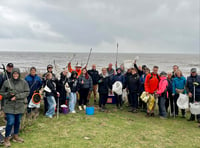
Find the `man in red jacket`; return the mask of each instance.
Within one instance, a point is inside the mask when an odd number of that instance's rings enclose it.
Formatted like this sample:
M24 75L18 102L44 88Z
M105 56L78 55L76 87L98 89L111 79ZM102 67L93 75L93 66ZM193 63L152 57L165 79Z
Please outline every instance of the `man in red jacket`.
M155 96L154 97L156 96L154 95L157 90L159 85L160 77L158 74L158 70L159 68L158 66L154 66L153 68L153 72L147 75L146 77L144 87L145 85L145 90L147 93L148 96L150 94ZM152 116L154 116L154 111L156 103L155 103L152 109L153 110L148 110L147 108L147 117Z

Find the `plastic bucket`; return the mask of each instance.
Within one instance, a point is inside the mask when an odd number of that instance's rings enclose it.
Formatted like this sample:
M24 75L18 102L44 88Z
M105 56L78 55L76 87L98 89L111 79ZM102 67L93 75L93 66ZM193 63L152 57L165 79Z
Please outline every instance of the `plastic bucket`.
M62 113L64 114L68 114L69 111L68 108L64 107L62 109Z
M94 115L95 108L93 107L86 107L86 115Z

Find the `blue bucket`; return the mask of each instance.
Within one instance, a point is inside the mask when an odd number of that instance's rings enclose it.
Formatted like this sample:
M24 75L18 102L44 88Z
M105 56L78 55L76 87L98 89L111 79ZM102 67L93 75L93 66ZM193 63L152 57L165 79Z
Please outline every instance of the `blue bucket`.
M94 115L95 108L93 107L86 107L86 115Z

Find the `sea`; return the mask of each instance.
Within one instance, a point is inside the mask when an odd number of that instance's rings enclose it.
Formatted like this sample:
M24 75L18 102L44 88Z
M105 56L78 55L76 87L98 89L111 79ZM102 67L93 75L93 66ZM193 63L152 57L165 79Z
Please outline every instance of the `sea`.
M89 53L64 53L32 52L0 52L0 64L5 64L11 62L23 72L28 72L31 66L33 66L37 68L38 73L42 73L46 72L46 68L48 64L54 65L54 60L58 71L62 71L67 65L70 60L73 60L71 61L73 68L77 63L83 66L86 65L88 58ZM178 65L185 76L189 76L191 68L195 67L200 70L200 54L153 54L133 53L118 53L118 65L123 64L125 61L137 59L137 65L147 65L151 70L154 65L159 66L159 72L163 71L167 72L171 72L173 65ZM92 64L96 64L98 70L100 71L102 67L107 67L110 62L115 66L116 60L116 54L112 53L92 53L89 60L88 65L88 69L90 69Z

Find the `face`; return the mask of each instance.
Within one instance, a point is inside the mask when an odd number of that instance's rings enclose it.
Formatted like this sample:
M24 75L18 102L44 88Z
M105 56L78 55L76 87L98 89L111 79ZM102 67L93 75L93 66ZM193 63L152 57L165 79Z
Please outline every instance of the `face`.
M85 74L87 73L86 69L83 69L82 73L83 71L83 74Z
M181 77L181 72L179 71L177 72L176 73L177 77Z
M34 69L33 68L30 72L31 75L34 76L36 75L36 70Z
M151 72L149 70L145 70L145 74L147 75Z
M192 72L191 74L193 77L197 75L197 73L196 72Z
M96 65L92 65L92 69L95 70L96 70Z
M173 66L173 70L174 72L178 70L178 66Z
M120 68L119 70L118 68L117 73L120 74L121 72Z
M132 75L136 74L136 72L137 71L133 70L131 71Z
M126 72L131 73L131 69L127 69L129 70Z
M49 79L52 79L52 74L49 74L47 78L47 79L51 80Z
M53 70L53 68L48 68L48 72L52 72Z
M120 67L123 71L124 70L124 66L122 65L120 65Z
M107 70L106 69L102 69L102 74L105 75L107 74Z
M76 78L77 76L77 74L75 74L74 73L73 78Z
M66 70L65 71L64 69L63 74L65 77L68 73L68 71Z
M81 68L80 67L76 67L76 69L78 72Z
M112 64L109 64L108 67L111 68L112 68Z
M16 72L13 73L13 77L16 81L19 77L19 74Z
M158 73L158 68L153 68L153 73L156 74Z
M7 65L6 69L8 70L6 71L11 73L13 69L13 67L8 67Z
M141 66L137 67L140 69L138 70L142 70L142 67Z
M172 77L172 73L168 73L168 79L171 79Z

